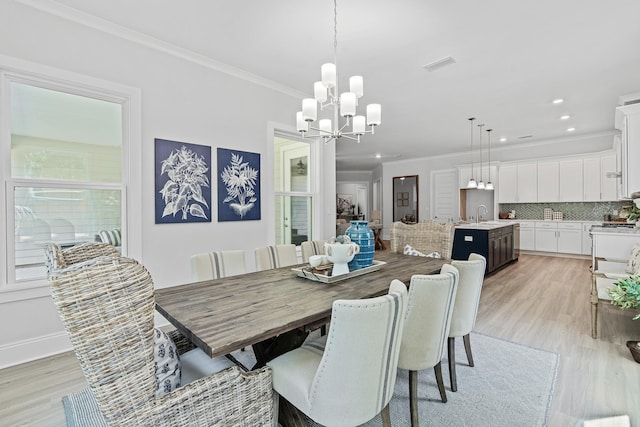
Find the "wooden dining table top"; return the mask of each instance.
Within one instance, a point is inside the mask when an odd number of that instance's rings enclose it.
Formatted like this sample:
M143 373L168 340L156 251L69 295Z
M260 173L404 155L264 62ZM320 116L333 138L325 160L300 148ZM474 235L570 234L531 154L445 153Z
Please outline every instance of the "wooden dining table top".
M242 348L299 328L308 328L330 318L333 301L340 299L359 299L377 296L387 293L392 279L398 279L408 285L413 274L437 274L446 260L403 255L387 252L376 252L374 260L387 262L378 270L329 284L300 277L292 270L292 266L250 273L213 280L185 284L155 290L156 309L184 335L211 357L221 356Z

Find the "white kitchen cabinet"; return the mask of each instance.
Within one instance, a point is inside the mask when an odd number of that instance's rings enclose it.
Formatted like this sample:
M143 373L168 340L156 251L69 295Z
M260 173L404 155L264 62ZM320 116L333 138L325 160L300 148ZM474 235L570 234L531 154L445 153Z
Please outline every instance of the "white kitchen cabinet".
M504 164L500 166L498 174L498 199L499 203L513 203L518 202L517 197L517 164Z
M617 188L618 178L614 177L607 177L607 173L615 173L617 170L615 153L611 153L602 156L586 158L583 161L583 172L584 192L583 201L618 201Z
M546 161L537 163L537 202L556 202L560 201L559 196L560 181L559 180L559 161Z
M537 202L537 163L529 163L523 164L519 163L517 166L517 194L518 202L521 203Z
M573 159L571 160L563 160L559 162L559 201L564 202L576 202L583 201L583 159Z
M582 254L582 223L567 222L567 223L551 221L536 221L535 226L535 251L562 253L571 254Z
M520 247L519 245L520 250L528 250L532 251L535 250L535 222L519 221L520 227Z
M639 158L640 160L640 104L630 104L632 105L621 106L616 108L616 118L615 123L617 129L621 130L621 140L622 144L621 149L622 179L622 197L629 197L631 193L640 191L640 168L636 166Z
M583 160L583 171L584 193L583 201L600 201L602 192L601 189L601 159L597 156L592 158L587 158Z
M557 223L553 222L535 222L535 251L552 252L557 252Z
M499 171L498 193L499 203L525 203L537 201L537 163L519 163L515 164L502 164Z
M618 182L618 178L606 175L617 172L617 164L616 153L611 154L605 155L600 159L601 161L600 185L601 191L600 200L605 201L615 201L619 200L617 188Z
M557 224L557 253L578 254L582 253L582 223L563 223L561 222Z

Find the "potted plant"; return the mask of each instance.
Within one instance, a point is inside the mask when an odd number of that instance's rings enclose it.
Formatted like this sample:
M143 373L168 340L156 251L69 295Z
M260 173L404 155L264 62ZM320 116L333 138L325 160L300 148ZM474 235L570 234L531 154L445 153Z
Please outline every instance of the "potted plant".
M626 277L615 282L611 287L607 288L607 293L612 299L612 304L618 306L622 309L636 309L640 308L640 275ZM634 359L638 363L640 363L640 341L627 341L626 345L629 349ZM640 313L633 317L633 321L640 318Z

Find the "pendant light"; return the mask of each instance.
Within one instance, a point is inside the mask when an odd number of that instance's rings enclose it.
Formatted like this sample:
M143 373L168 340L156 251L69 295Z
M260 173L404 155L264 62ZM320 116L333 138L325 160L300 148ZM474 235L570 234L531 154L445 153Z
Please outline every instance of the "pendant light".
M481 190L485 189L485 184L482 178L483 173L482 172L483 165L482 162L482 129L484 125L485 124L479 124L478 126L480 129L480 179L477 184L477 189Z
M468 119L470 122L470 130L471 130L470 134L471 146L470 144L471 156L471 176L469 180L466 188L469 189L473 189L477 188L477 183L473 177L474 173L473 152L473 121L476 119L473 117Z
M489 174L488 181L485 187L486 190L494 190L494 186L491 180L491 160L490 153L491 155L490 148L490 134L492 130L493 129L487 129L488 149L488 164Z

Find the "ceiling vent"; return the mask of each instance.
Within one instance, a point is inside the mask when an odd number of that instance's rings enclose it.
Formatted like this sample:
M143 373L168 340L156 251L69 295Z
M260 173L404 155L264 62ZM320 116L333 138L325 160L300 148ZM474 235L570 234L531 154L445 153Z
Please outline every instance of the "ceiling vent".
M531 138L534 136L532 135L525 135L523 136L519 136L518 139L526 139Z
M451 64L455 63L456 62L454 58L450 56L449 56L437 60L423 66L423 68L429 72L432 72Z

